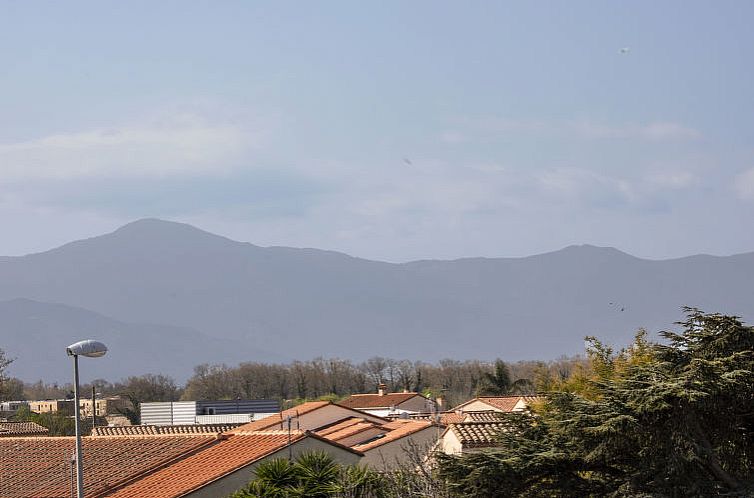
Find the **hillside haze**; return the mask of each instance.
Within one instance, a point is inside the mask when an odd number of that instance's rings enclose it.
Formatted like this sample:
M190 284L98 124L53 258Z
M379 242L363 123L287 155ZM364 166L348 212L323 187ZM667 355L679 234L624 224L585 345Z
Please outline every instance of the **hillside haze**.
M50 363L67 362L57 340L53 356L40 356L28 348L29 339L39 332L33 320L18 316L18 309L27 309L27 315L51 314L50 302L65 306L69 313L54 314L56 326L46 321L44 337L54 341L57 330L68 339L78 329L87 337L98 338L95 316L100 318L103 339L116 328L118 349L133 361L117 366L121 375L163 371L184 379L195 364L220 361L306 359L322 355L360 360L376 355L415 359L466 358L545 359L583 351L583 336L592 334L615 344L626 344L640 326L653 331L670 328L681 317L684 304L752 319L754 292L749 283L754 272L754 252L726 257L698 256L660 261L639 259L611 248L572 246L559 251L523 258L475 258L450 261L421 261L399 264L370 261L330 251L257 246L217 236L184 224L148 219L130 223L110 234L75 242L40 254L0 258L0 306L1 347L18 357L10 372L25 371L23 378L50 378ZM158 356L135 360L148 336L162 349ZM90 318L90 328L77 327L82 313Z

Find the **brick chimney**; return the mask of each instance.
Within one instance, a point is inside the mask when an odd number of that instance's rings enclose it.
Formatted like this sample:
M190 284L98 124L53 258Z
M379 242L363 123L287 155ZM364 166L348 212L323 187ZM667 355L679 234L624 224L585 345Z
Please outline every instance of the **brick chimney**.
M386 394L386 390L387 386L383 383L380 383L378 386L378 394L379 396L383 396Z

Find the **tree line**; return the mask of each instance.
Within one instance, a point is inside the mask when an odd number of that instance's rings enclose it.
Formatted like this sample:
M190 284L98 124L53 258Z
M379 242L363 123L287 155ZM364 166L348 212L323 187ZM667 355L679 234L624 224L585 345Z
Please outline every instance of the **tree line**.
M171 377L159 374L147 374L131 377L115 382L102 379L82 384L81 391L85 396L94 385L96 392L104 396L115 395L126 396L136 404L148 401L202 400L221 399L275 399L288 406L305 400L318 399L338 400L351 394L376 392L379 385L383 383L390 392L419 392L434 398L442 398L446 407L451 407L478 395L502 395L512 393L528 394L547 388L554 379L566 379L577 369L583 368L587 359L577 356L548 361L523 361L513 362L445 359L435 363L375 357L359 363L337 358L317 358L312 360L287 363L244 362L236 366L221 364L202 364L195 367L193 374L184 385L180 385ZM25 383L17 379L4 378L0 367L0 399L11 400L59 399L72 396L72 385L42 382Z

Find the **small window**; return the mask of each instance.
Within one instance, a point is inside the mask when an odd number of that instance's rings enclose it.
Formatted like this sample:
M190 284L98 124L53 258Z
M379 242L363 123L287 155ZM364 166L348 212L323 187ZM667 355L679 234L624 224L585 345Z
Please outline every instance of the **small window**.
M207 415L215 415L215 408L213 407L205 407L204 410L204 414Z

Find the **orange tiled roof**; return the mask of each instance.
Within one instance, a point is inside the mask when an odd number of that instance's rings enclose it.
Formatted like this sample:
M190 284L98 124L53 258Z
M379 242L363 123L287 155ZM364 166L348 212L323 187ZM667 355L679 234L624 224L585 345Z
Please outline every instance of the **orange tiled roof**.
M328 405L333 404L328 401L315 401L304 403L295 407L285 410L280 413L268 416L259 420L244 424L231 431L236 434L248 433L256 431L275 428L288 430L284 426L288 417L295 417L321 408Z
M359 409L382 408L386 408L394 406L398 406L402 403L414 397L422 395L415 393L389 393L381 395L377 394L354 394L338 403L345 407Z
M466 422L493 422L500 421L503 416L501 412L490 410L486 411L473 411L461 413L464 417L463 419L458 421L459 422L463 421Z
M339 441L343 439L371 429L378 429L382 427L378 424L358 417L350 417L346 419L317 430L315 434L332 441Z
M433 426L432 422L421 420L403 420L399 419L384 424L380 427L388 431L383 435L373 440L353 446L353 449L364 452L402 438Z
M85 490L87 497L95 496L139 473L160 465L212 443L216 438L208 436L167 436L83 437ZM70 496L71 474L71 458L75 451L75 437L14 437L0 439L0 495L4 498L61 498Z
M92 432L92 436L121 436L144 435L160 435L201 434L214 434L228 432L240 426L240 423L227 423L223 424L202 424L180 425L169 425L163 426L147 425L108 427L95 427Z
M49 431L47 428L34 422L0 422L0 436L21 436L28 435L39 436L46 435Z
M114 498L169 498L181 496L198 489L258 460L287 446L289 439L289 431L269 431L250 434L236 434L226 436L211 446L179 460L172 464L139 476L133 482L103 496ZM291 442L297 441L307 436L303 432L295 431L290 434Z
M452 430L463 446L468 448L496 446L498 435L505 427L505 423L498 421L491 422L486 421L484 422L463 422L449 425L448 430Z
M441 414L440 419L440 423L443 425L448 425L452 423L456 423L465 420L465 414L456 412L446 412Z
M395 420L400 419L405 416L412 420L422 420L437 421L442 425L447 425L451 423L461 422L466 419L466 414L461 412L447 411L449 412L430 413L424 412L420 413L416 413L393 415L388 415L388 419Z

